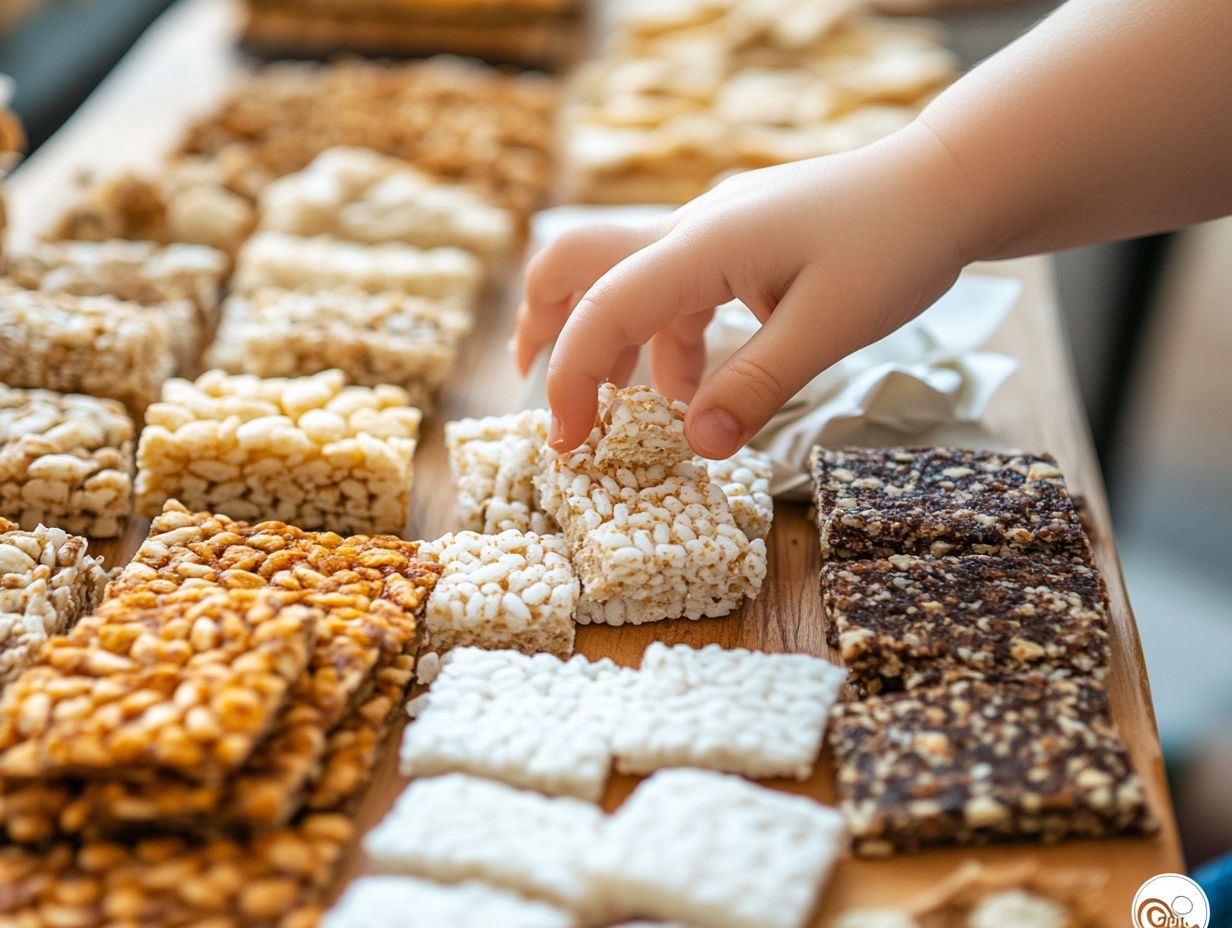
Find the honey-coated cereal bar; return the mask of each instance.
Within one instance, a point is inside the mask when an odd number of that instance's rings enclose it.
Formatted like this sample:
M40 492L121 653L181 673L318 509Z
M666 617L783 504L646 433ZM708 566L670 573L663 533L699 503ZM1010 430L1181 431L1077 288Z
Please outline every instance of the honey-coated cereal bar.
M0 510L31 531L40 524L55 526L72 533L99 538L116 537L123 528L130 508L132 495L134 424L119 402L75 394L63 394L50 391L13 389L0 384Z

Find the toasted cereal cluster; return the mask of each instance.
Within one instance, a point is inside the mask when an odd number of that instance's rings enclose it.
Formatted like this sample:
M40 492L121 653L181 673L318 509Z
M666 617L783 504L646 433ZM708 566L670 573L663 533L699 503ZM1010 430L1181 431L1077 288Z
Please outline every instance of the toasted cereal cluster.
M547 438L548 411L537 409L508 415L451 421L445 425L445 438L456 491L456 516L464 529L491 534L511 530L532 531L542 534L558 530L555 521L540 509L535 481L543 469L543 454Z
M718 484L726 496L736 523L750 539L763 539L768 536L773 520L773 498L770 492L770 481L773 475L773 463L768 455L750 448L745 448L726 460L702 460L712 482Z
M50 391L11 389L0 383L0 512L9 514L29 531L40 524L53 525L73 533L101 538L118 536L128 516L132 490L134 425L122 406L116 401Z
M448 885L396 876L371 876L358 879L350 885L336 904L321 920L321 928L404 928L407 912L414 912L416 923L426 926L448 926L452 928L490 928L497 925L525 928L575 928L576 921L572 914L540 902L531 901L516 894L496 889L477 880Z
M13 680L32 661L39 646L51 636L64 633L75 624L80 616L90 611L101 596L108 576L98 559L87 554L87 541L57 528L39 526L25 532L15 524L0 517L0 689Z
M209 364L234 373L246 373L264 377L290 377L310 375L334 368L341 370L349 383L370 386L391 384L405 389L414 405L428 407L454 370L461 339L471 329L472 315L455 304L391 291L375 294L345 288L304 291L264 288L250 294L232 296L224 306L225 319L209 354Z
M174 380L165 385L162 401L149 407L138 450L137 507L142 514L155 515L166 501L175 497L195 509L210 509L238 518L269 517L308 528L324 528L341 532L400 532L409 516L412 466L421 416L401 388L347 386L340 370L297 379L268 379L210 371L193 382Z
M266 188L260 196L261 228L301 236L325 235L362 243L400 242L419 248L460 247L490 261L509 249L514 233L513 216L466 187L442 183L412 168L407 162L365 148L339 147L323 151L303 171L283 177Z
M0 370L7 385L78 393L119 400L137 417L156 399L160 388L176 367L175 346L171 325L166 315L135 303L110 298L43 293L0 284Z
M573 653L574 619L579 587L562 537L510 530L492 536L466 532L444 536L432 545L444 570L429 600L425 618L428 646L433 652L443 653L457 647L474 646L490 649L512 648L529 654L547 652L563 658Z

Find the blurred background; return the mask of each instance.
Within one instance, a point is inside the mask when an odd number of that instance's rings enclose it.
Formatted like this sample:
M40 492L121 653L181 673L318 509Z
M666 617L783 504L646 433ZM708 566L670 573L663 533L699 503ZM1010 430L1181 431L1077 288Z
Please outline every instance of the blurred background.
M1189 862L1193 868L1232 846L1232 815L1227 786L1232 782L1232 558L1232 392L1232 314L1227 296L1232 290L1232 221L1223 221L1168 236L1073 251L1057 256L1057 274L1077 370L1108 485L1127 579L1149 665L1157 714ZM33 150L45 141L69 116L171 0L0 0L0 71L16 79L12 106L23 122ZM1048 0L882 0L883 8L938 17L946 26L948 43L967 67L1012 40L1057 4Z

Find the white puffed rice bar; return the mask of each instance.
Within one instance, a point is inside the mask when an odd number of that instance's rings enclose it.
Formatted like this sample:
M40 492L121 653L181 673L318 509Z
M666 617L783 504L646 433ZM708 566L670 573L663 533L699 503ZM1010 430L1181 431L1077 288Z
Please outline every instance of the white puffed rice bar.
M463 529L492 534L512 529L544 533L557 531L558 525L539 506L536 478L542 473L549 418L548 410L534 409L508 415L450 421L445 425L445 437L456 494L456 515Z
M600 897L648 917L682 921L707 928L804 928L824 882L847 839L840 813L806 798L759 787L737 777L704 771L683 769L661 772L641 784L608 822L601 840L588 857L588 865Z
M421 880L390 876L363 877L350 885L334 907L322 917L320 928L405 928L412 923L415 928L576 928L577 923L573 916L565 911L475 882L446 886Z
M687 409L684 403L668 399L650 387L642 386L619 388L609 382L599 387L597 421L598 437L595 443L593 459L595 467L602 469L638 466L662 465L667 467L692 458L693 453L685 438L684 420Z
M606 820L598 805L567 797L547 797L494 782L458 774L414 781L398 799L393 809L364 839L363 848L378 870L451 883L474 879L579 913L594 912L594 903L584 865L585 856L599 840Z
M139 304L106 297L89 297L27 290L0 282L0 368L5 384L16 387L40 388L117 399L137 416L157 397L160 386L173 372L176 362L171 326L165 316Z
M491 204L466 187L442 183L415 170L407 162L365 148L339 147L324 151L302 171L284 177L268 186L260 196L261 228L303 236L324 235L363 243L400 242L422 248L457 246L490 260L510 248L515 227L510 213Z
M283 521L305 529L324 529L344 534L399 533L409 516L415 450L421 415L401 388L347 386L339 370L297 379L268 379L210 371L193 382L172 379L165 386L162 400L148 408L138 450L137 511L155 516L168 499L177 499L190 509L216 511L238 519Z
M98 559L87 554L87 540L56 528L39 527L25 532L15 524L0 517L0 690L31 662L38 647L51 636L65 632L101 598L108 576Z
M620 706L611 690L627 684L632 671L620 669L609 659L591 663L578 655L565 662L551 655L459 648L443 657L429 692L414 699L407 708L414 721L406 728L401 750L402 772L416 778L458 772L502 781L512 786L553 795L569 795L594 801L601 797L611 766L610 735L614 723L609 716Z
M53 525L73 533L101 538L119 535L129 513L132 491L134 424L118 401L49 391L12 389L0 383L0 511L14 518L24 528L31 531L40 524Z
M511 530L492 535L465 532L444 536L430 546L444 570L428 602L425 618L427 638L426 648L440 654L458 647L473 646L493 650L507 648L530 654L545 652L564 658L572 654L575 634L574 616L580 587L568 557L568 550L562 537Z
M209 353L209 364L234 373L248 373L263 377L303 376L334 368L342 370L349 383L370 386L390 384L404 388L417 406L429 405L455 369L459 344L472 325L471 314L452 303L393 292L371 294L351 289L325 289L312 292L265 288L248 295L234 295L225 302L223 324Z
M773 463L767 454L746 447L726 460L701 460L711 481L719 485L727 499L737 525L750 539L767 538L772 525L774 512L773 499L770 492L770 481L773 475Z
M613 739L617 771L641 775L669 767L696 767L741 774L752 778L791 777L802 781L811 775L821 746L827 720L840 695L846 672L822 659L802 654L770 654L710 645L699 650L655 642L647 648L634 683L626 692L630 702L619 715Z
M326 236L303 237L277 232L260 232L248 240L240 250L231 289L237 292L249 292L262 287L276 287L288 289L314 289L349 287L375 293L389 291L440 299L453 299L466 308L473 303L482 282L483 268L478 259L468 252L455 248L418 249L412 246L393 243L366 245L343 241Z

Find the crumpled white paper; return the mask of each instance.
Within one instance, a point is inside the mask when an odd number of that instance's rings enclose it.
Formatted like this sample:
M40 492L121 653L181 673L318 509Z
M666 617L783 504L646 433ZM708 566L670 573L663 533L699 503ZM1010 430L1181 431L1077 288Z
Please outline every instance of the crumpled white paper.
M939 434L962 435L962 444L983 444L979 421L990 399L1019 365L1013 357L979 350L1007 317L1022 292L1017 279L970 274L963 274L953 288L919 317L885 338L853 354L821 373L793 398L750 443L770 455L776 467L772 490L776 498L804 500L808 495L807 459L813 445L880 445L935 441ZM622 208L569 207L550 210L536 218L531 238L539 248L570 227L588 222L630 224L651 221L669 211L659 207ZM720 307L707 333L707 372L715 368L749 338L760 324L744 305L736 302ZM546 406L546 351L527 380L522 402L524 408ZM644 358L631 382L652 382Z

